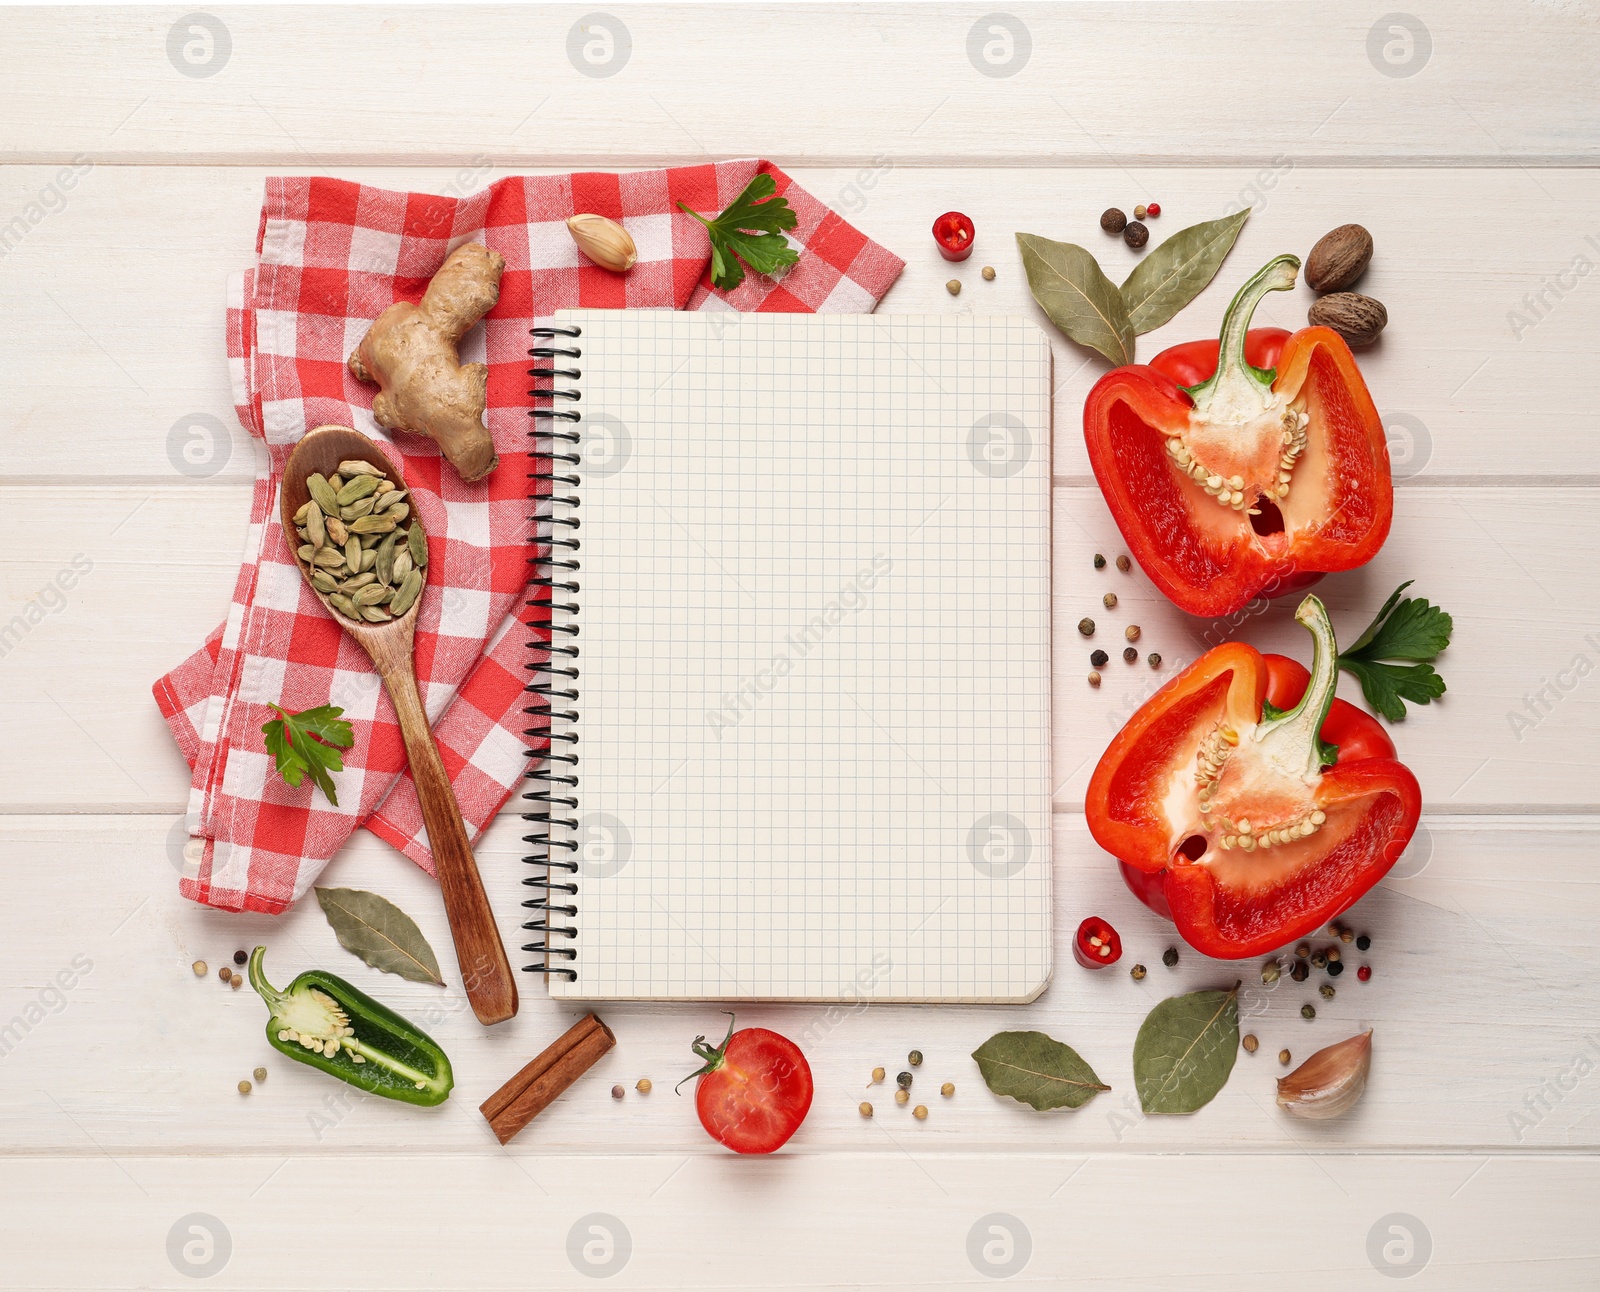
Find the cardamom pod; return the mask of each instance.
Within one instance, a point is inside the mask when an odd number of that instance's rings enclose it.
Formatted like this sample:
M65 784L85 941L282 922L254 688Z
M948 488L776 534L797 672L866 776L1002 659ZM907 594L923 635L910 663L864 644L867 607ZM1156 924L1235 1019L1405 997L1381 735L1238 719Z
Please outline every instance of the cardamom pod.
M325 477L317 472L308 477L306 483L308 492L325 515L333 515L339 513L339 505L335 491Z
M337 591L338 585L332 576L322 569L314 569L311 573L310 578L314 587L325 594Z
M386 479L381 479L374 491L374 496L382 496L394 490L396 485Z
M632 237L622 225L606 217L592 213L580 213L569 218L566 226L578 247L587 257L605 269L620 273L630 270L637 261L637 247Z
M349 573L353 575L360 572L361 548L358 536L352 535L347 542L344 548L344 560Z
M306 524L306 535L308 541L314 549L320 549L326 543L326 531L323 514L320 508L313 500L307 513Z
M428 550L426 538L420 525L413 525L409 530L407 537L408 548L414 565L417 569L425 569L428 563Z
M315 552L312 564L330 570L345 567L345 557L343 553L331 548L325 547Z
M394 557L393 561L392 578L388 581L398 586L412 570L414 566L409 550L403 550Z
M348 594L367 586L378 582L376 574L372 572L363 572L343 581L340 585L340 590Z
M317 550L308 543L303 543L297 549L297 554L301 560L308 563L312 562Z
M401 503L391 506L381 514L394 520L397 524L403 522L409 517L411 509L406 503Z
M423 576L420 570L413 569L406 577L389 605L389 609L396 617L406 613L416 601L423 587Z
M348 533L342 520L337 517L328 517L324 522L325 530L328 538L336 545L342 548L348 540Z
M371 570L375 567L376 559L376 550L368 547L364 543L361 561L361 571L366 572ZM365 537L374 537L372 536L362 536Z
M370 514L375 508L376 495L373 495L356 501L339 509L340 516L346 523Z
M380 516L365 516L350 522L349 529L352 535L384 534L394 529L398 523L390 514L386 513Z
M374 567L379 581L388 584L394 582L393 574L395 558L395 548L399 536L397 532L393 532L383 538L377 550Z
M309 500L298 509L293 518L295 525L303 525L309 508L313 504Z
M337 500L341 507L350 505L373 494L376 487L376 479L369 475L359 475L347 483L338 491Z
M386 590L383 586L376 583L371 583L360 588L352 594L352 599L356 605L361 606L375 605L382 597Z
M388 621L392 617L388 611L381 607L374 605L365 605L360 607L360 614L366 621L374 623L380 623Z
M348 618L355 619L359 618L359 610L349 596L336 592L328 595L328 603L336 610Z
M339 462L339 473L347 478L358 476L369 476L375 478L375 481L384 481L385 473L373 464L364 460L352 459Z
M336 472L328 480L329 486L334 490L335 494L342 488L345 482L343 476Z

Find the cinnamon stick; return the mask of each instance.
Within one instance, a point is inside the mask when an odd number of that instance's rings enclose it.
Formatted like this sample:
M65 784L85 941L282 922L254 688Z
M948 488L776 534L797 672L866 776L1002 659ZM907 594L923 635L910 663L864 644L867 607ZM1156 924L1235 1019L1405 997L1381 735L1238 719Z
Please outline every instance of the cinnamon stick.
M500 1143L506 1144L609 1050L615 1046L614 1034L595 1014L590 1013L576 1023L554 1043L526 1065L481 1105L480 1109Z

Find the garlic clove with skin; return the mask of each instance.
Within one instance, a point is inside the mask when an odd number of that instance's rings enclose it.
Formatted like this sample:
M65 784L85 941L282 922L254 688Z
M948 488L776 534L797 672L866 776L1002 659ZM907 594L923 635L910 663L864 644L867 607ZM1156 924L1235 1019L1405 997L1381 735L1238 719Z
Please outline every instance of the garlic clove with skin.
M1278 1080L1277 1104L1288 1112L1303 1119L1324 1120L1338 1117L1355 1105L1364 1093L1370 1068L1372 1031L1362 1033L1318 1051L1291 1073Z
M634 240L622 225L606 217L591 213L580 213L569 218L566 225L581 252L601 267L619 273L629 271L637 261L637 249Z

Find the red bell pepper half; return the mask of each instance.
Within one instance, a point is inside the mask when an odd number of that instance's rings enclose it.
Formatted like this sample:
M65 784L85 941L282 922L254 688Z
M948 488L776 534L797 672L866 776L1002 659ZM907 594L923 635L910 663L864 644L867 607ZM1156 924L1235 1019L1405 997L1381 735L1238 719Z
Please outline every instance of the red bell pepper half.
M1207 955L1230 960L1262 955L1303 937L1350 907L1395 864L1416 829L1422 801L1416 778L1394 756L1394 746L1376 719L1336 697L1337 647L1325 608L1316 596L1306 596L1295 616L1314 636L1312 669L1236 642L1214 648L1176 676L1138 711L1108 747L1092 777L1086 800L1087 824L1099 845L1121 861L1124 877L1141 900L1173 921L1186 942Z
M1301 262L1286 254L1273 260L1242 287L1225 314L1220 341L1197 341L1169 348L1147 365L1118 366L1099 380L1084 403L1085 438L1096 478L1133 557L1165 595L1187 613L1209 616L1232 613L1260 594L1275 596L1302 589L1327 573L1368 563L1387 538L1394 504L1385 430L1347 344L1329 328L1248 330L1249 319L1266 292L1292 288Z

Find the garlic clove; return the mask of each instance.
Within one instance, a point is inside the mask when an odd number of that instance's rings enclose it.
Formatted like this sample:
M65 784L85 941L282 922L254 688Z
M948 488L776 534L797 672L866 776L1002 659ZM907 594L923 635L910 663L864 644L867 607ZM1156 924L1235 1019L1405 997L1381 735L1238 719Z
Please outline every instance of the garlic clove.
M615 272L627 272L637 261L637 249L634 240L622 225L606 217L591 213L581 213L568 218L567 225L578 248L590 259L602 267Z
M1324 1120L1340 1116L1356 1104L1365 1090L1370 1067L1372 1034L1371 1029L1316 1052L1290 1074L1278 1080L1277 1104L1288 1112L1303 1119Z

